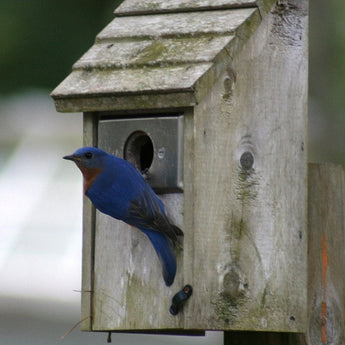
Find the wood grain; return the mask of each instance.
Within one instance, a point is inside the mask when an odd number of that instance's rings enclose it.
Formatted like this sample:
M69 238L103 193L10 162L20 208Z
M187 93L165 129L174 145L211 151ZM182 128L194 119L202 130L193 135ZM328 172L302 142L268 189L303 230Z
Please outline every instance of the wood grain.
M132 0L126 0L113 12L118 16L144 14L160 13L184 11L207 10L216 9L249 7L250 6L254 7L257 1L253 0L194 0L190 1L180 0L171 0L167 1L163 0L144 0L140 1Z
M345 344L345 336L345 259L345 181L343 167L332 164L309 164L309 246L309 256L308 307L309 319L306 339L310 345L335 344Z
M302 332L306 329L307 279L307 230L306 226L307 208L306 123L307 75L306 17L300 16L302 41L287 45L277 30L277 15L271 14L266 16L258 29L234 58L233 62L194 109L193 195L185 194L185 224L193 223L193 238L185 239L192 251L185 250L184 269L196 291L186 311L186 327L205 329L272 330L283 332ZM253 156L253 167L245 169L241 164L241 156L248 152Z

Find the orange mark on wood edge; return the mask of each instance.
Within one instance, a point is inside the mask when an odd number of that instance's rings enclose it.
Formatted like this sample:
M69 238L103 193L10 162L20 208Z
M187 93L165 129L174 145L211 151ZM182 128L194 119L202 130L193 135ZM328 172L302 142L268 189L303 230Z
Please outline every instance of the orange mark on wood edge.
M327 342L327 326L326 322L327 306L326 294L327 280L327 276L328 256L327 239L326 235L323 235L321 241L321 247L322 269L322 279L323 299L321 305L321 337L322 343L326 344Z

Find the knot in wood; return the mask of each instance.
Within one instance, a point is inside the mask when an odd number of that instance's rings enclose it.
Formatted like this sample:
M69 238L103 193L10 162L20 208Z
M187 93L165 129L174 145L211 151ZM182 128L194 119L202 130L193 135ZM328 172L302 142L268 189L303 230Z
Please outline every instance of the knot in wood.
M246 152L245 152L241 155L240 160L241 167L245 170L250 170L252 167L254 163L254 157L252 153L248 151Z

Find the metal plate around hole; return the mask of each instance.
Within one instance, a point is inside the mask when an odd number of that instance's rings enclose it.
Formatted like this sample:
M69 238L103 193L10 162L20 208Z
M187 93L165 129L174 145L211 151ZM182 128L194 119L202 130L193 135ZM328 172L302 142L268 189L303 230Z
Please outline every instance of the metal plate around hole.
M100 119L98 126L98 147L123 159L125 144L130 135L137 131L144 131L152 140L154 152L152 164L145 175L146 179L156 192L160 193L179 192L183 192L183 115L172 116L142 117L138 118Z

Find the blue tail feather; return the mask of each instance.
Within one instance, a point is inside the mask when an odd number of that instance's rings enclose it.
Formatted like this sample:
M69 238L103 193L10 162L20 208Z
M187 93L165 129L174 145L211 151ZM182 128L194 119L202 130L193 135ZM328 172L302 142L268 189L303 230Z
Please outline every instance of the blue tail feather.
M172 285L175 277L176 271L176 260L174 252L170 241L165 234L156 231L141 229L149 238L157 254L162 266L162 271L163 277L167 286Z

